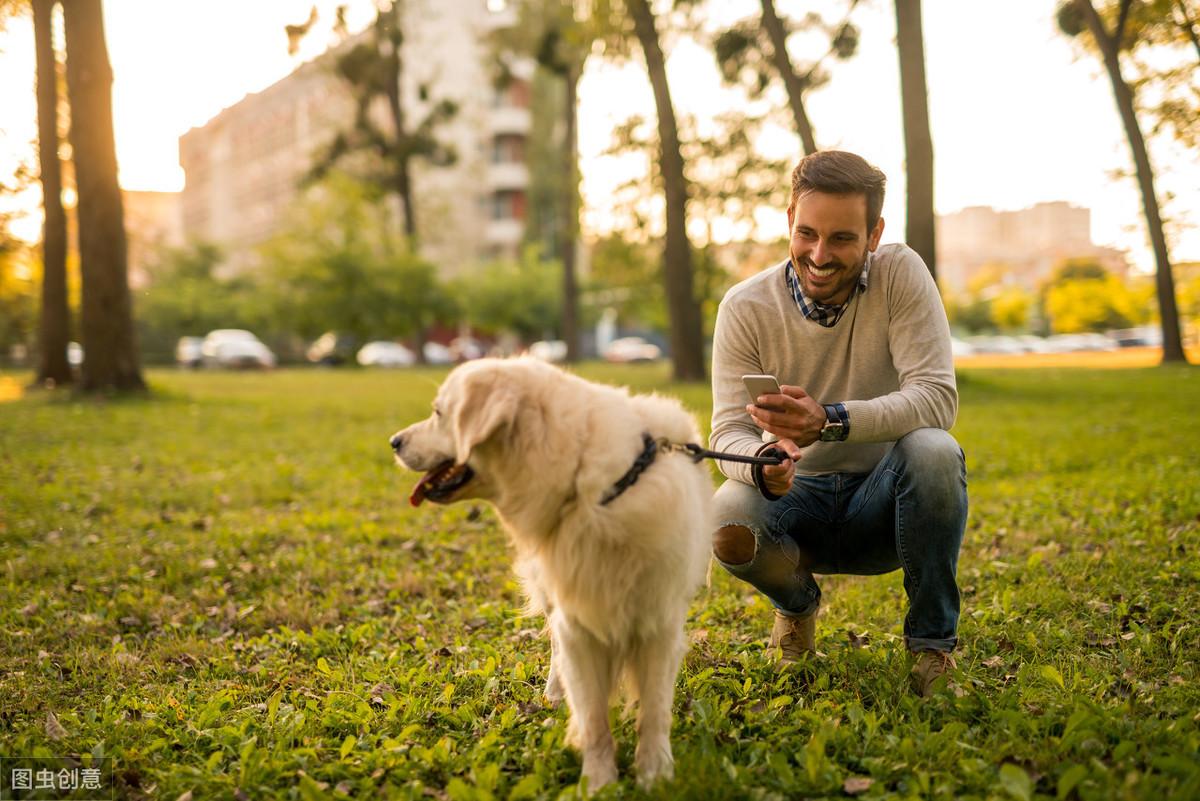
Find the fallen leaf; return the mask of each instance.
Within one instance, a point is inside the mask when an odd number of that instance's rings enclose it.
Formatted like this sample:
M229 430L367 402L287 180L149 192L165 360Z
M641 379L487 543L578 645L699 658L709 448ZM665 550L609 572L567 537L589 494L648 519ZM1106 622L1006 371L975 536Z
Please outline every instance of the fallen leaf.
M850 777L845 780L843 784L843 791L850 795L856 795L864 792L870 788L873 784L874 780L869 777Z
M982 663L985 667L992 668L1003 666L1004 662L1004 659L998 655L985 659Z
M182 794L178 797L177 801L192 801L193 795L191 789Z
M67 730L61 725L52 711L48 711L45 724L45 728L47 736L54 740L61 740L69 736Z

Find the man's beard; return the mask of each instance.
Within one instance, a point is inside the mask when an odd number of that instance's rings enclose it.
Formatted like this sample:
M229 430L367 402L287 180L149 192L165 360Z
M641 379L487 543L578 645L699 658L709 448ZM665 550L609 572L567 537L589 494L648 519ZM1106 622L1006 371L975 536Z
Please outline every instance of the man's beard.
M836 283L828 287L813 287L810 283L811 277L806 268L817 267L810 258L806 257L795 263L801 279L801 286L806 296L819 303L828 304L835 298L842 294L859 280L862 270L865 266L869 253L869 249L865 247L854 268L847 268L843 262L836 260L829 261L818 269L828 269L832 267L836 269L835 275L838 279ZM849 293L842 303L849 299Z

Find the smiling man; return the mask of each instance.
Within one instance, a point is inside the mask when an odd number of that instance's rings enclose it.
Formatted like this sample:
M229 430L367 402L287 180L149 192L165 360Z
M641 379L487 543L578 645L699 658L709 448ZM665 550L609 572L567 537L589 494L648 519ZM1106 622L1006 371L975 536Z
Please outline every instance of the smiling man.
M712 543L716 558L732 574L758 588L775 606L771 643L788 663L815 649L815 624L822 596L814 574L878 574L902 569L909 606L904 622L905 643L914 656L913 687L926 697L953 664L959 608L956 568L967 515L965 460L957 442L947 433L958 411L949 326L935 283L918 253L902 244L880 246L885 175L856 154L825 150L805 157L793 171L789 208L790 258L731 288L719 308L713 347L712 449L750 455L777 446L790 457L778 466L757 467L721 461L727 480L716 494L719 527ZM783 394L748 397L742 376L766 373L777 377Z

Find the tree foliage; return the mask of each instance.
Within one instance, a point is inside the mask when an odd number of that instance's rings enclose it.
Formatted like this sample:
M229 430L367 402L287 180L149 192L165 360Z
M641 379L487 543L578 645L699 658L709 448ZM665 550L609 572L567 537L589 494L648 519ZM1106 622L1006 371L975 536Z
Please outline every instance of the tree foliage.
M437 280L435 266L417 256L390 222L388 211L376 188L340 174L333 174L308 190L290 212L284 225L262 248L264 282L261 289L268 316L275 328L310 338L330 329L346 332L362 340L418 335L435 322L453 317L453 304Z
M459 304L464 322L484 334L514 333L527 341L556 336L560 324L562 296L558 290L561 265L556 262L542 259L537 248L532 246L524 248L519 259L494 261L483 265L479 270L452 283L452 291Z
M380 8L374 23L359 40L345 47L335 59L335 71L349 88L354 98L355 112L353 123L334 137L318 154L306 179L309 183L319 180L335 167L355 168L359 178L374 184L382 191L395 193L401 202L406 237L415 241L418 237L416 198L413 185L413 168L419 160L434 166L449 166L458 159L454 148L438 139L437 130L457 114L458 104L448 99L435 100L429 83L417 84L417 104L413 105L405 90L405 4L398 1ZM381 107L388 109L386 114L378 113Z

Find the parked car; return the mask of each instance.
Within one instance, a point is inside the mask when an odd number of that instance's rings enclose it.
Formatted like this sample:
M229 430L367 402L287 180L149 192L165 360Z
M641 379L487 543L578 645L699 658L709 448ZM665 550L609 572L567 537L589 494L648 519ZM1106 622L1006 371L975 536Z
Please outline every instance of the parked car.
M276 363L275 355L251 332L239 329L217 329L206 335L201 348L202 360L206 367L215 368L245 368L272 369Z
M422 349L425 362L431 365L446 365L454 363L454 356L451 350L446 346L439 343L430 341L425 343Z
M1162 329L1154 326L1142 326L1138 327L1109 331L1108 336L1120 348L1132 347L1162 347Z
M541 360L553 363L560 363L566 360L567 354L567 345L565 341L557 340L541 341L535 342L528 347L528 354L533 357Z
M469 337L458 337L451 341L449 348L454 362L462 362L482 358L486 353L486 348L483 343Z
M204 338L191 336L184 336L178 340L175 351L175 361L181 367L192 369L200 367L203 362L202 349Z
M951 337L952 352L952 356L956 358L970 356L975 354L975 349L972 345L965 341L956 337Z
M342 364L350 360L354 354L357 346L356 340L351 335L330 331L323 334L312 343L306 352L306 357L309 362L329 366L334 366Z
M415 354L409 349L398 343L387 341L372 341L363 346L357 353L356 359L359 364L365 367L386 367L390 368L410 366L416 362Z
M632 362L653 361L662 357L661 348L637 336L615 339L604 351L603 356L607 361L621 363Z

